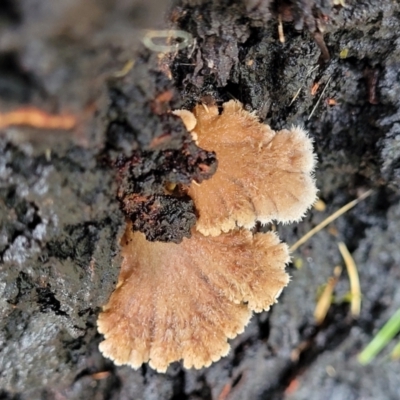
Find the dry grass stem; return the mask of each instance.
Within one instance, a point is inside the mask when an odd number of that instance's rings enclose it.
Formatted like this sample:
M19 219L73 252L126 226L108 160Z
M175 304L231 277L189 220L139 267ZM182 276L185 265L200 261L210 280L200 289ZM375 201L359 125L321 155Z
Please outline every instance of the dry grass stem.
M333 276L329 278L325 287L316 305L314 313L314 318L317 325L320 325L324 321L332 302L332 297L334 289L340 277L342 270L341 266L335 266Z
M372 194L373 190L369 190L363 194L356 199L348 203L332 214L319 224L308 232L290 247L290 252L294 252L297 249L314 235L324 228L340 216L342 215L358 204L360 202Z
M347 247L342 241L338 243L339 250L344 260L349 277L351 293L351 313L353 317L357 317L360 315L361 307L361 293L359 277L357 268L356 264Z
M297 91L289 104L289 106L291 106L297 98L299 95L301 91L304 86L305 82L304 82ZM313 68L312 68L307 72L306 79L311 75L311 73L317 69L318 69L318 66L317 66Z
M307 120L310 120L315 111L319 104L329 84L332 77L333 76L330 76L320 96L311 112Z

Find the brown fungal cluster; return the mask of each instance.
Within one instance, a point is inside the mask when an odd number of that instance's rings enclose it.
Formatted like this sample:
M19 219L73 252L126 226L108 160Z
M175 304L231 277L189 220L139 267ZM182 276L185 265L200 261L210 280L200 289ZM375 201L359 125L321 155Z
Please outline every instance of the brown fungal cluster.
M119 365L126 363L136 369L146 362L159 372L164 372L170 363L181 360L186 368L207 366L229 352L228 340L243 331L252 313L269 309L289 281L285 266L289 261L288 247L272 232L253 234L250 230L257 220L264 224L271 221L288 222L299 220L316 198L316 188L312 174L315 163L311 141L303 130L298 128L276 132L266 125L259 123L255 115L244 110L238 101L229 101L223 105L223 110L220 115L216 106L197 105L193 111L179 110L174 113L180 116L200 147L216 153L219 165L217 171L211 179L182 188L193 200L198 213L198 220L190 239L184 238L180 244L148 241L142 232L134 232L129 222L121 242L123 260L117 287L98 319L98 330L106 337L100 345L100 351Z

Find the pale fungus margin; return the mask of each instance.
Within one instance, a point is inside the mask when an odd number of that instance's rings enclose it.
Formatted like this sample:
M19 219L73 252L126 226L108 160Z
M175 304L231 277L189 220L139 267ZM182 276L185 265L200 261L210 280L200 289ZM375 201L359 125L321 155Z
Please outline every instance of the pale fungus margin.
M218 160L218 168L212 178L197 185L192 185L186 189L189 196L193 199L199 215L196 227L202 234L216 236L223 232L228 232L237 226L252 229L257 221L266 224L272 222L289 223L299 221L316 200L317 190L313 174L316 162L312 141L301 127L293 127L289 130L274 131L267 125L260 123L256 115L245 110L240 102L232 100L223 104L223 110L220 115L217 105L206 106L197 105L191 114L188 110L174 112L180 116L187 127L191 131L200 147L215 152Z

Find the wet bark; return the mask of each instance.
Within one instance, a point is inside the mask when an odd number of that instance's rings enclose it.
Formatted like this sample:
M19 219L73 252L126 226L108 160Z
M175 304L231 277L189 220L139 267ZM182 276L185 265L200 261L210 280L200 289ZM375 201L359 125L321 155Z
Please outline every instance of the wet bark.
M397 399L399 364L381 357L366 369L358 364L356 355L400 305L398 287L400 255L397 239L400 226L399 188L400 178L400 41L400 10L397 1L346 1L344 7L327 1L175 0L162 23L163 10L157 1L3 1L0 7L0 115L33 106L49 115L72 115L77 120L73 130L40 129L27 125L2 126L0 136L0 399L322 399ZM192 200L178 194L165 194L166 185L209 179L218 164L214 154L198 148L179 120L167 113L173 108L188 107L211 95L218 103L236 97L275 130L300 123L314 139L318 162L317 178L320 198L328 205L325 211L312 210L302 223L278 228L280 236L290 244L338 208L369 188L375 189L371 196L293 253L292 282L270 312L255 315L244 333L233 340L230 355L206 369L185 371L178 362L161 375L144 366L138 371L116 366L101 356L97 347L101 339L95 325L97 314L115 286L120 263L118 242L128 216L153 240L182 240L196 220ZM343 299L350 289L345 272L336 287L335 301L322 327L314 325L313 314L318 290L332 274L334 265L343 263L336 245L339 240L346 242L358 266L363 297L360 318L350 319L348 303ZM188 47L163 57L140 43L141 29L170 27L190 33L193 38ZM278 31L282 19L284 43Z

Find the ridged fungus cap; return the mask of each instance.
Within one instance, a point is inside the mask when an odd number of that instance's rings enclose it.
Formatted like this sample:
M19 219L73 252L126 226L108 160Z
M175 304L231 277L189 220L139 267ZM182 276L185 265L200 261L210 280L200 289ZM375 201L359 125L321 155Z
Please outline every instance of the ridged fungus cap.
M228 232L237 226L251 229L257 220L264 224L273 221L285 223L297 221L302 218L307 210L316 199L317 191L313 174L316 160L313 151L312 141L304 130L299 127L275 132L267 125L260 123L256 115L245 110L240 102L232 100L223 104L223 112L219 114L217 105L206 106L198 105L193 110L193 116L181 111L175 112L192 131L194 137L201 148L215 152L218 160L218 168L212 178L203 182L199 185L193 184L186 190L194 202L199 215L196 228L205 235L217 236L222 232Z
M98 331L104 334L105 339L100 345L100 351L118 365L127 364L137 369L146 361L157 371L164 372L171 362L182 360L185 368L200 368L209 365L229 352L230 347L227 341L243 331L251 316L252 309L257 312L269 309L289 281L289 277L285 271L285 264L289 262L288 247L280 241L275 233L255 234L243 229L237 229L216 237L204 236L194 230L191 240L184 238L180 244L147 241L141 232L133 232L129 223L121 242L123 260L118 285L98 319Z

